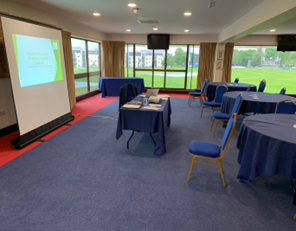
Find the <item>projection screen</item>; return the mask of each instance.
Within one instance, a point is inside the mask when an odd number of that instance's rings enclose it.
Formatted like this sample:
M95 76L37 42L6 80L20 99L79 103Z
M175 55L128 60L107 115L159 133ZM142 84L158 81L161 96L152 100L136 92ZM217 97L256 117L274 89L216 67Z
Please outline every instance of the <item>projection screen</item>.
M26 134L29 136L24 140L31 139L33 134L39 135L67 120L72 119L68 90L62 40L62 34L61 30L30 23L2 16L1 20L6 52L8 60L10 75L19 129L21 137Z

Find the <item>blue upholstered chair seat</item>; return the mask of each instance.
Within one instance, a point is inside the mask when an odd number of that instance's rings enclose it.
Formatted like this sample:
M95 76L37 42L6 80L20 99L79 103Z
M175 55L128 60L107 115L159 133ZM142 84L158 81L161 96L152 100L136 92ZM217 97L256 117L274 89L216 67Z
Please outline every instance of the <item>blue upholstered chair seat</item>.
M229 120L231 116L230 115L225 113L221 113L217 112L218 113L213 113L212 117L215 119L220 120Z
M194 92L201 92L201 89L194 89Z
M201 95L201 93L195 92L190 92L189 95L193 97L200 97Z
M220 107L221 105L221 103L217 102L204 102L203 105L211 107Z
M204 156L214 158L218 157L220 154L221 150L219 146L215 144L202 142L196 141L192 141L190 144L189 148L189 152L192 154L200 156Z

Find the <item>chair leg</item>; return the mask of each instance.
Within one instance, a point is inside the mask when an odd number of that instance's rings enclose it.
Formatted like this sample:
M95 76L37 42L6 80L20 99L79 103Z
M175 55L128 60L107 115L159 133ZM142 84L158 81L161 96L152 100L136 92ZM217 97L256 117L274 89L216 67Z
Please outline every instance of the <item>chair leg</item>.
M128 141L127 142L127 149L129 149L129 143L132 138L134 134L134 131L132 131L132 133Z
M191 164L189 173L187 181L188 183L190 180L191 176L194 165L194 162L196 158L194 156L191 163Z
M223 164L221 159L219 162L218 160L220 171L221 171L221 175L223 183L224 188L226 188L226 184L224 174L224 169Z
M213 137L215 137L218 126L220 121L218 119L217 121L214 133L213 132Z
M200 117L202 118L204 107L203 105L202 108L202 109Z
M215 120L212 116L212 123L210 131L212 131L213 126L216 120L216 118Z

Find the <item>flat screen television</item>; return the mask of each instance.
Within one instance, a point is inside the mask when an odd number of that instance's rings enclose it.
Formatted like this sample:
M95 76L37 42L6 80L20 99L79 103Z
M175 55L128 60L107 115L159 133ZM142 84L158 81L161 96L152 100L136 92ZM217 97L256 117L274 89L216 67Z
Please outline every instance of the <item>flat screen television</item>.
M148 49L169 49L170 37L170 35L168 34L148 34L147 39Z
M277 51L281 51L285 52L286 51L296 51L296 35L278 35L278 38Z

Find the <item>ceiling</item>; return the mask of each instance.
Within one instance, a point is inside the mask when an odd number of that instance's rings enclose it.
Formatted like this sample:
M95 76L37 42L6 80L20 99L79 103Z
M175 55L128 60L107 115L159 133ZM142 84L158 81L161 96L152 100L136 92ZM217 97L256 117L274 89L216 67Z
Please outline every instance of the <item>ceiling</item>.
M218 34L264 1L265 0L67 0L13 0L13 1L50 14L68 21L76 23L107 34L123 34L127 33L136 34L142 34L155 33L152 27L159 27L158 33L179 34L185 34L184 29L190 30L187 34ZM296 18L285 22L277 26L276 34L295 33ZM137 19L151 20L155 20L159 23L147 24L138 24ZM131 2L136 4L139 9L137 15L134 11L126 5ZM255 32L255 34L270 34L269 30L270 24L268 27ZM210 1L216 1L214 8L208 8ZM183 14L188 11L192 12L192 16L186 18ZM100 13L99 17L92 16L94 12ZM125 30L130 28L131 32Z

